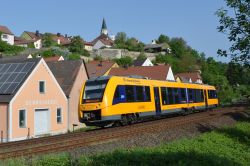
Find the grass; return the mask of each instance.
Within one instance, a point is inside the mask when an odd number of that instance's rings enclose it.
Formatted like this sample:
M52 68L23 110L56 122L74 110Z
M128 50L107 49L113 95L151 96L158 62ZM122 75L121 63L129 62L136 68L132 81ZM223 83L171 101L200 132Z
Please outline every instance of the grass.
M123 149L112 151L114 152L88 156L81 156L76 159L67 154L46 156L33 162L32 165L39 166L70 165L144 165L155 165L159 166L164 165L200 165L204 166L219 165L225 165L229 166L238 165L246 166L250 165L250 124L249 120L244 122L239 122L233 127L227 127L209 132L192 139L184 139L165 144L152 148L145 148ZM19 162L11 160L11 162L5 162L6 165L12 165ZM25 165L20 159L19 165L21 166Z

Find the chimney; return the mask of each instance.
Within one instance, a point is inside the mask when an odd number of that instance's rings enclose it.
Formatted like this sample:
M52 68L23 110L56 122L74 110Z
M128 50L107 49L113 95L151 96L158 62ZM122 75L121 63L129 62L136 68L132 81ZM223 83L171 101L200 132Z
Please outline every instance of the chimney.
M40 34L38 30L36 30L36 34L35 34L38 38L40 35Z
M62 35L59 33L57 33L57 36L60 37Z

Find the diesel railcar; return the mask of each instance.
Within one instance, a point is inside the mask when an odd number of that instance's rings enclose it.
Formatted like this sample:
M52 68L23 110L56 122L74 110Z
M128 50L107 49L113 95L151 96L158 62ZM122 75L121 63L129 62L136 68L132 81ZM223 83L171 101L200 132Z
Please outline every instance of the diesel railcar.
M136 122L138 119L150 116L159 116L168 114L179 113L187 114L195 110L203 110L215 107L218 105L218 100L215 87L210 85L186 83L143 79L126 77L110 76L103 76L87 80L83 85L80 96L79 107L79 118L80 122L84 123L88 126L104 126L118 122L124 125Z

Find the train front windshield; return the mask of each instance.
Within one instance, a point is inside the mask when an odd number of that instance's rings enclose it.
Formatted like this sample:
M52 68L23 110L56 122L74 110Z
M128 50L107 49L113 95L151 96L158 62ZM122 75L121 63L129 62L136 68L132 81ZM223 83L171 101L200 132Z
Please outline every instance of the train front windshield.
M104 91L106 87L108 80L109 79L104 79L106 80L88 80L85 85L84 90L83 99L83 103L88 103L101 102L103 97Z

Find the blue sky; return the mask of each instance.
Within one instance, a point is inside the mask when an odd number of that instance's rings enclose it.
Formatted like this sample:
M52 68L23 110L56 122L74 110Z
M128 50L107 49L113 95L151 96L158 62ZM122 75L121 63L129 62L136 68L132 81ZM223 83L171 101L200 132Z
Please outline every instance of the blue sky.
M41 1L25 0L9 0L1 2L0 19L0 24L8 26L14 34L18 36L25 30L30 31L50 32L55 33L59 32L63 34L75 35L79 35L87 41L93 40L100 32L102 17L106 19L107 26L111 34L115 34L122 31L127 33L128 37L135 37L146 43L150 43L152 39L156 38L161 34L165 34L171 37L183 37L191 47L201 52L204 52L207 56L211 56L220 61L227 61L230 59L218 57L216 53L219 48L225 49L229 48L230 44L224 34L217 32L216 27L219 25L217 16L214 15L215 11L225 5L224 0L209 0L211 1L191 0L187 1L179 0L172 1L168 0L121 0L94 0L90 1L82 0L45 0Z

